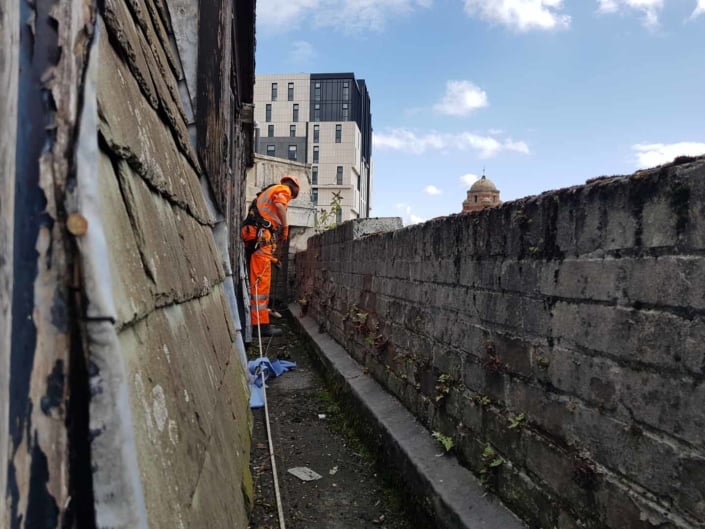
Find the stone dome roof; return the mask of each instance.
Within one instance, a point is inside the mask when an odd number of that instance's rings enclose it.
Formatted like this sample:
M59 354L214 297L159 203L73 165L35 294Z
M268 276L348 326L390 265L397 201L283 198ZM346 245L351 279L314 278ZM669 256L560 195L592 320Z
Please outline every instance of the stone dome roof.
M487 179L484 175L472 185L469 192L499 192L493 182Z

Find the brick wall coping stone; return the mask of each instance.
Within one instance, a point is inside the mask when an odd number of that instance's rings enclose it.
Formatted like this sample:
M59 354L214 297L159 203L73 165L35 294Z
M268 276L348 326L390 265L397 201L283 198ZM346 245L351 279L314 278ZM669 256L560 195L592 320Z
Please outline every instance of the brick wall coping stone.
M423 500L422 504L432 517L438 529L519 529L527 527L494 496L487 493L470 471L460 465L453 455L437 456L442 450L432 436L400 402L384 390L372 377L365 374L362 367L328 334L319 332L319 325L313 318L301 315L300 307L293 302L289 308L303 335L308 339L325 371L325 375L338 386L345 399L351 400L349 409L362 421L364 428L372 430L375 437L380 438L390 463L412 495Z

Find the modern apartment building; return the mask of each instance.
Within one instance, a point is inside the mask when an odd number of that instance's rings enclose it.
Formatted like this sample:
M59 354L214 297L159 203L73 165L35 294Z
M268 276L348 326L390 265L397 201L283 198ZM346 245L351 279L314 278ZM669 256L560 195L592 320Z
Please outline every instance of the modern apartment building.
M356 79L353 73L318 74L275 74L257 75L254 94L255 118L259 131L256 143L257 153L311 164L312 203L320 210L330 211L335 192L341 194L341 209L336 220L340 222L351 219L369 217L373 176L371 157L372 134L370 100L365 81Z

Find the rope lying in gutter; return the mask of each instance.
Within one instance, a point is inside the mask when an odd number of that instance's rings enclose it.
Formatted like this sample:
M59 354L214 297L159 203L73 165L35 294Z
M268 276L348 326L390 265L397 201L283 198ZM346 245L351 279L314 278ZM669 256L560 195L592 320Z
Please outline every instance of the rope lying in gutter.
M263 398L264 402L265 418L268 441L271 464L273 474L273 478L279 521L279 525L280 529L285 529L285 522L283 508L278 479L278 475L274 453L274 449L271 432L271 427L268 410L268 401L265 380L264 369L261 369L260 374L262 381ZM261 360L264 356L262 346L262 340L260 323L259 318L259 312L257 312L257 328L258 336L259 356ZM254 285L255 295L255 299L257 299L258 293L257 285L259 281L258 277Z

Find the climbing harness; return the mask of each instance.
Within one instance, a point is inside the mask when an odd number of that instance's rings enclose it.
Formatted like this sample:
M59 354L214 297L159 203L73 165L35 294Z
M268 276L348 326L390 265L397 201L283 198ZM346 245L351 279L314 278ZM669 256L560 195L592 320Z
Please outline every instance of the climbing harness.
M261 369L260 373L262 384L263 399L264 403L265 418L269 449L273 478L279 521L280 529L285 529L285 522L282 502L279 485L271 431L271 426L269 417L268 406L265 378L265 369ZM262 342L261 327L260 322L259 313L257 313L257 321L256 323L258 336L259 356L261 361L264 357ZM258 276L253 287L255 292L255 296L258 297L258 290L257 286L260 278ZM272 340L271 336L267 345L267 350Z
M257 205L258 200L263 193L276 184L272 184L265 187L258 193L249 206L247 215L243 221L243 226L254 226L257 228L264 228L271 229L272 225L270 221L264 218L261 214Z

